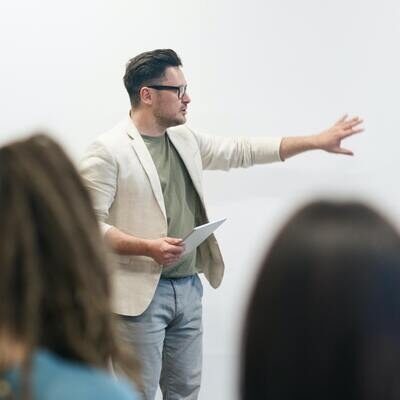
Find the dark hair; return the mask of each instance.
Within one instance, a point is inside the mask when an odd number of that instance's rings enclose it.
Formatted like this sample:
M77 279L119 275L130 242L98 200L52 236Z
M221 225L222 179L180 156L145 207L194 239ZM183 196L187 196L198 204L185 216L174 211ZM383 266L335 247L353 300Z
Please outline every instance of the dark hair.
M394 227L375 211L360 203L339 203L322 201L310 204L296 213L281 230L261 266L251 298L245 323L242 350L241 399L292 400L296 399L319 400L345 399L350 400L392 400L400 398L399 372L400 368L400 237Z
M132 107L137 107L140 103L140 89L144 86L156 83L155 81L163 77L165 73L166 68L171 67L177 67L182 66L181 60L173 50L169 49L159 49L142 53L133 58L127 63L126 70L124 77L124 83L129 95Z
M107 369L111 358L119 363L130 378L137 379L136 361L121 346L116 337L116 332L110 306L110 288L98 224L87 192L76 170L60 146L46 135L38 134L28 139L15 142L0 148L0 329L25 346L28 352L24 377L28 376L30 359L33 350L39 346L43 347L65 358Z

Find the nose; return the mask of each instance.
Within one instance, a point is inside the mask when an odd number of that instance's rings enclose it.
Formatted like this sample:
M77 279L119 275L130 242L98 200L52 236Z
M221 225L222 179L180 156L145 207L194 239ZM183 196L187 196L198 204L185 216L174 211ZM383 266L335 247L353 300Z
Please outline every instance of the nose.
M191 99L187 92L185 92L184 96L182 98L182 102L185 104L187 104L191 102Z

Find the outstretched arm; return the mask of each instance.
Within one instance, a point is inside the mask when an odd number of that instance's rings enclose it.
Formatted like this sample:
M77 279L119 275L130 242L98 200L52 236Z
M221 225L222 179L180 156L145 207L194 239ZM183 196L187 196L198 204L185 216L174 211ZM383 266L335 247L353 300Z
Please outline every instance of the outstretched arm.
M308 136L286 137L282 139L279 152L282 160L286 160L288 158L306 151L318 149L332 153L348 155L354 155L351 150L341 147L341 141L350 136L363 131L360 125L363 121L358 117L349 118L348 118L347 114L340 119L330 128L318 134Z

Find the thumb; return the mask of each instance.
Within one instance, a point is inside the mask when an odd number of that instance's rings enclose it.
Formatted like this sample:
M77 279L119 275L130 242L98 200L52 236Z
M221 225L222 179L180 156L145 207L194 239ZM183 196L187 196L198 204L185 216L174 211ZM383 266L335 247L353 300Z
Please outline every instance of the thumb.
M178 238L176 238L166 237L165 240L170 244L175 245L179 245L183 243L182 239Z
M354 154L351 150L343 148L338 148L338 150L336 152L340 154L346 155L353 156Z

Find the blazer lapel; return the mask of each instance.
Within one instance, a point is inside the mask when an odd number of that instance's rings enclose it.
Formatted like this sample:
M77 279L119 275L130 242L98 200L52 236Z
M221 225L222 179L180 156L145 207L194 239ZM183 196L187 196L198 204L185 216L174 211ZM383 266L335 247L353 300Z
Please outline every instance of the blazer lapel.
M157 170L150 154L140 134L133 123L129 117L127 133L131 139L131 144L142 166L145 171L148 178L153 191L155 197L165 218L166 218L166 212L164 200L161 186Z

